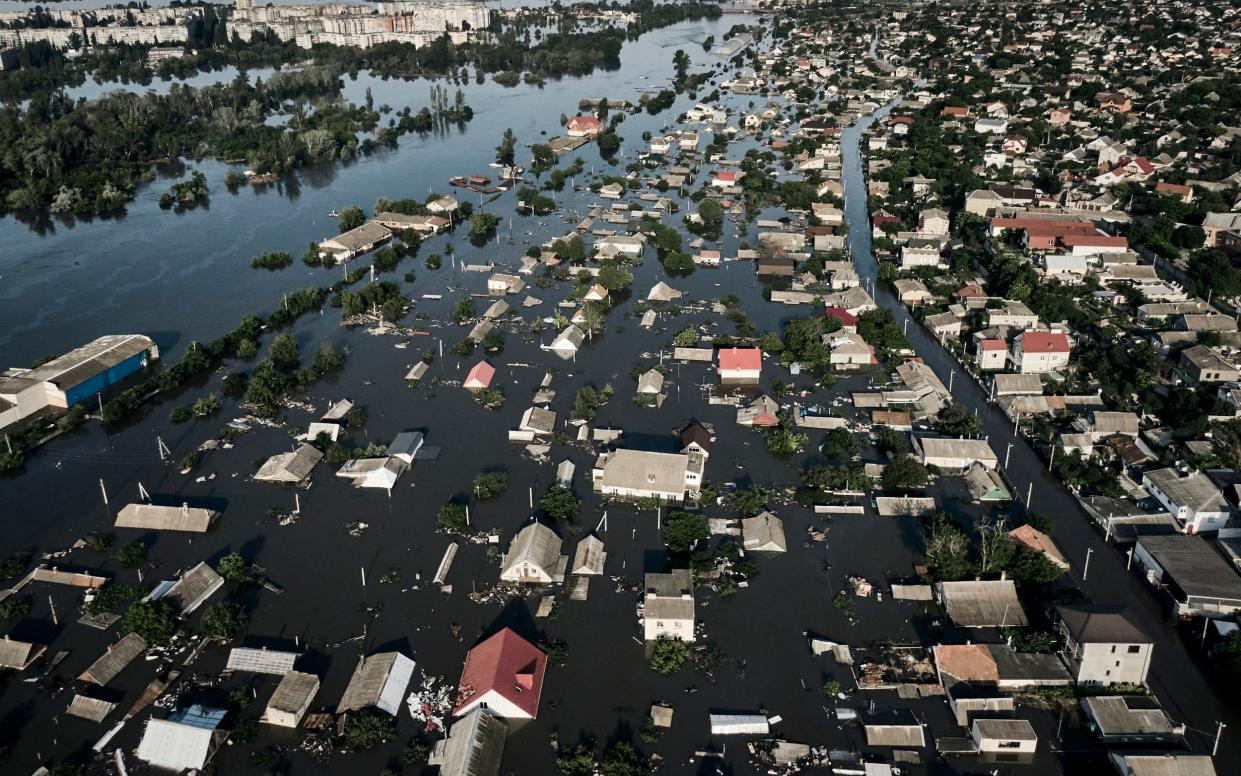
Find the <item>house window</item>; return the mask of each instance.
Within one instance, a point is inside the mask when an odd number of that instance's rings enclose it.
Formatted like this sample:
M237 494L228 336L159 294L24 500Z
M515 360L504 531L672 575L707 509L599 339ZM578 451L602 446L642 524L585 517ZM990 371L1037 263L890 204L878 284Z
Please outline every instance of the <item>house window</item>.
M1130 645L1128 648L1128 654L1136 654L1140 653L1141 649L1141 645Z
M1020 741L1002 741L998 743L998 748L1005 749L1013 749L1020 748Z
M1115 653L1117 649L1116 645L1112 645L1111 648L1111 653L1113 654Z

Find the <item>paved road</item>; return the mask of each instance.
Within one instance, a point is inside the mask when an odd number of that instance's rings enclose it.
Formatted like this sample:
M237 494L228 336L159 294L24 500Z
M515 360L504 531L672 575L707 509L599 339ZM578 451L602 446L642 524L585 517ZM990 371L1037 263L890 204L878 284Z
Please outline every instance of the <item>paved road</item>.
M1014 442L1006 475L1022 500L1033 483L1032 510L1051 519L1056 541L1072 564L1070 573L1084 593L1099 605L1126 605L1132 617L1156 645L1149 684L1174 719L1190 725L1189 740L1196 751L1210 752L1219 720L1227 725L1216 761L1218 773L1241 773L1241 714L1221 703L1201 665L1186 649L1177 633L1167 623L1151 591L1136 574L1126 572L1126 556L1104 540L1070 493L1047 470L1035 452L1024 440L1014 438L1013 425L1000 410L988 406L986 394L912 317L887 286L876 283L876 263L873 257L863 164L859 151L860 134L890 112L896 100L843 131L841 139L848 245L865 285L873 286L876 303L891 310L901 326L908 319L907 333L916 351L947 385L955 369L954 400L968 411L976 411L994 450L1003 458L1008 442ZM1086 581L1081 580L1088 550L1092 550Z

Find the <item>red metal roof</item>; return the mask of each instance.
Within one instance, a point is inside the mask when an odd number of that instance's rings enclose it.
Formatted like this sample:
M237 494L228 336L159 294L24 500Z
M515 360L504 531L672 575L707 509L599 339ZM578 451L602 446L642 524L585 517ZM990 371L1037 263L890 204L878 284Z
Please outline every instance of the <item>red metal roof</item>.
M568 128L576 130L598 130L602 128L602 122L597 117L588 115L579 115L570 119L568 123Z
M1020 335L1023 352L1054 353L1066 353L1070 351L1067 335L1061 332L1051 332L1027 331Z
M495 692L533 718L537 715L538 706L546 668L547 655L509 628L505 628L473 648L467 655L458 690L457 700L453 713L454 717L465 707L491 692Z
M485 388L489 386L494 376L495 368L485 361L481 361L471 369L467 376L463 385L468 388L473 387L478 387Z
M747 371L761 371L761 351L757 348L721 348L718 355L719 363L719 371L724 372Z
M980 341L979 345L981 349L986 351L1005 350L1007 349L1007 343L1002 339L989 339Z
M837 319L844 325L856 325L858 318L846 310L842 308L831 306L827 306L822 314L827 317L832 317Z
M1110 247L1128 248L1128 244L1127 239L1122 236L1114 237L1103 235L1091 234L1089 235L1066 235L1061 238L1061 243L1067 247L1079 246Z

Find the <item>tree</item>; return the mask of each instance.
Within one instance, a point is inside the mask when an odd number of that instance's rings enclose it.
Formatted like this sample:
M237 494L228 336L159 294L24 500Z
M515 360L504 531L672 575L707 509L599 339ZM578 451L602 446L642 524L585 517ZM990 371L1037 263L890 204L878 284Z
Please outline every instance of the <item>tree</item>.
M546 515L554 520L561 521L570 521L577 515L581 502L573 493L571 489L563 485L554 485L540 498L539 505Z
M970 576L971 569L968 559L969 540L957 527L940 521L932 530L927 540L926 560L934 578L941 581L954 581Z
M614 264L607 264L602 266L596 279L599 284L610 291L618 291L630 285L633 280L633 276L631 272L621 267Z
M684 512L672 512L665 518L662 530L662 537L670 552L679 554L688 553L698 542L710 539L710 531L707 519L704 515Z
M596 754L593 744L582 742L570 748L566 747L561 749L556 761L556 766L561 776L594 776L596 769Z
M492 472L481 472L473 478L474 491L477 498L484 500L495 498L507 490L509 483L509 476L502 472L494 471Z
M764 437L765 444L769 453L779 456L785 456L793 454L810 442L808 435L795 432L788 428L778 427L766 433Z
M684 642L661 635L656 641L649 660L650 665L652 669L662 674L672 674L679 670L685 662L688 656L688 647Z
M249 565L239 553L234 552L223 556L217 564L216 570L227 582L238 583L244 581L248 575Z
M232 642L244 632L248 624L248 618L242 608L237 604L225 602L213 606L206 611L202 619L202 627L204 634L213 639L225 643Z
M896 458L885 466L881 479L881 485L885 490L900 491L908 491L923 487L927 483L928 473L926 468L921 462L909 455L903 455Z
M889 426L879 426L876 432L876 446L881 452L889 454L897 454L908 450L909 444L904 434L896 429Z
M468 522L466 507L458 502L448 502L438 510L436 519L439 526L450 534L468 534L470 530Z
M132 569L137 568L146 562L148 553L146 545L140 540L134 540L121 547L117 552L115 556L117 560L123 568Z
M470 217L470 233L472 237L477 238L486 237L495 233L497 227L500 222L499 216L491 213L479 211Z
M514 165L514 154L516 143L516 139L511 127L504 130L500 144L496 148L497 161L502 164L509 165Z
M693 347L698 344L700 335L698 330L692 326L688 326L687 328L678 333L674 339L673 343L675 347Z
M274 339L269 348L269 359L276 368L287 371L297 366L299 358L299 352L296 338L290 334L281 334Z
M822 445L821 450L826 457L834 459L849 459L858 453L858 445L853 433L844 428L837 428L830 431L826 436Z
M171 603L163 599L147 601L140 601L130 606L123 619L123 630L137 633L149 645L164 645L170 641L176 629L175 617Z
M1234 631L1215 645L1212 651L1213 662L1215 670L1223 681L1220 686L1227 687L1234 693L1241 684L1241 632Z
M766 508L767 498L765 490L758 486L752 486L748 488L735 490L728 498L729 507L738 514L747 517L759 514Z
M574 418L590 421L595 419L600 402L599 392L592 386L584 386L577 391L572 413Z
M345 356L336 348L330 343L324 343L317 351L314 358L314 367L317 372L324 374L338 371L343 368L345 361Z
M471 297L461 297L455 304L453 310L454 319L459 323L463 323L474 317L475 313L475 308Z
M366 751L396 738L396 722L395 717L374 709L365 709L348 715L345 727L345 740L348 748L354 751Z
M352 206L340 211L338 219L340 231L343 233L361 226L365 223L366 219L365 214L359 206Z
M976 437L982 434L982 423L978 417L969 413L959 405L951 404L939 411L933 426L935 431L946 436L959 437Z
M1216 249L1205 249L1197 251L1190 256L1188 266L1188 273L1192 286L1197 294L1204 297L1211 295L1220 298L1231 298L1241 295L1241 273L1231 263L1223 251Z
M630 744L624 741L615 743L604 753L601 769L603 776L645 776L651 773L650 767Z

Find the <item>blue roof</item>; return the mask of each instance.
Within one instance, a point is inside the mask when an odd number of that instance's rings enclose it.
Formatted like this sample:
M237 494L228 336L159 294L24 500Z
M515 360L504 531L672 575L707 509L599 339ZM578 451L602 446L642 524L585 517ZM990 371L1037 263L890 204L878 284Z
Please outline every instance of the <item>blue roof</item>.
M228 712L224 709L218 709L205 707L199 704L193 704L187 708L170 716L168 720L194 727L209 730L213 730L217 728Z

